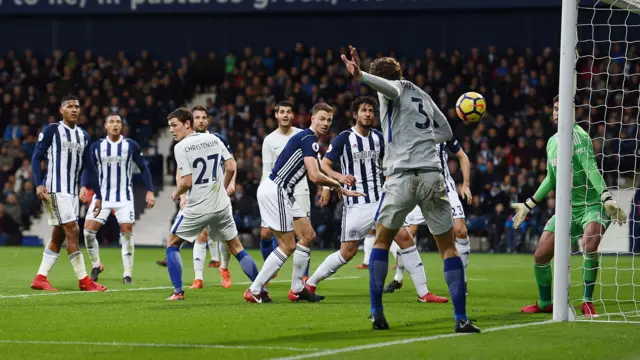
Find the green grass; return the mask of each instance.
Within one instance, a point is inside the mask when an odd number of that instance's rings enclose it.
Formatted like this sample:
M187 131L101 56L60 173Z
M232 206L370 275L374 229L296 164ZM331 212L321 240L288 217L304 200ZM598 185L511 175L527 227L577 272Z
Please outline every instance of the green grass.
M266 359L315 353L319 351L378 344L392 341L452 334L452 304L422 304L418 302L408 275L402 290L384 296L386 314L391 326L390 332L372 331L369 319L368 272L354 269L361 260L361 254L337 273L332 281L324 281L317 290L328 298L320 304L291 303L286 300L290 277L291 260L270 287L275 303L258 305L246 303L241 296L249 284L233 258L231 268L234 285L230 290L217 286L220 280L217 269L205 269L205 289L188 291L184 302L165 302L171 291L167 271L154 263L165 255L163 249L138 249L136 253L133 286L127 287L121 284L120 249L103 249L101 254L106 270L99 280L112 291L105 293L80 293L71 266L63 255L50 275L51 284L61 291L56 295L33 291L29 287L41 259L41 248L0 248L0 359L153 359L190 358ZM488 332L478 335L445 337L326 355L323 359L425 358L431 356L438 359L468 358L473 359L637 359L640 332L637 324L573 322L546 324ZM483 329L550 320L550 315L519 314L520 307L537 300L537 289L533 276L531 256L472 254L469 275L468 315ZM604 257L601 282L608 284L632 284L634 271L614 271L613 267L635 269L632 257ZM423 254L431 292L448 296L442 273L442 263L437 254ZM596 296L608 299L631 300L640 298L637 286L611 287L596 286ZM193 277L191 249L184 249L182 253L185 266L184 285L189 286ZM572 298L580 296L580 273L577 269L573 274ZM317 251L312 254L312 268L316 267L328 253ZM605 304L608 312L619 312L617 302L608 300ZM622 312L635 309L635 302L621 305ZM171 347L167 344L197 344L201 346ZM572 267L579 267L581 258L572 258ZM167 287L163 289L131 291L131 289ZM251 252L254 259L262 261L258 252ZM603 311L603 303L597 303L598 310ZM7 298L11 295L38 295ZM94 344L107 342L119 345Z

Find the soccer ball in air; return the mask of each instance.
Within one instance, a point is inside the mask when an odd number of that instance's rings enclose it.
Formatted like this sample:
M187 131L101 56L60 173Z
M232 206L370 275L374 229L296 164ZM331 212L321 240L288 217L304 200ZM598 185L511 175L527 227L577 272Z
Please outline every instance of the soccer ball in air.
M486 101L483 96L478 93L474 92L467 92L458 98L456 105L456 112L459 118L466 123L474 123L479 121L485 115L486 111Z

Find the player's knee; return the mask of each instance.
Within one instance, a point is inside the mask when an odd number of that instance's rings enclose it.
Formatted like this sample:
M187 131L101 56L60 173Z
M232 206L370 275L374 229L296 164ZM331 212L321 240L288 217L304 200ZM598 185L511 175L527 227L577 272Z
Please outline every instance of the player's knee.
M552 255L553 254L550 254L542 248L537 248L534 254L534 260L535 264L545 264L551 261Z
M300 237L299 241L303 246L307 247L311 247L313 244L316 238L316 232L312 229L310 230L305 233Z
M132 227L133 229L133 224L122 224L120 227L120 232L123 233L131 233L133 232Z
M260 234L262 240L270 240L272 236L272 232L270 229L266 228L262 228Z
M64 231L67 241L73 241L77 242L79 234L79 227L77 223L78 222L72 222L64 225Z
M468 235L467 229L465 225L460 225L462 226L456 226L455 230L454 228L455 237L458 239L466 239Z
M181 244L181 239L174 235L171 235L167 241L167 248L172 247L172 246L179 247Z

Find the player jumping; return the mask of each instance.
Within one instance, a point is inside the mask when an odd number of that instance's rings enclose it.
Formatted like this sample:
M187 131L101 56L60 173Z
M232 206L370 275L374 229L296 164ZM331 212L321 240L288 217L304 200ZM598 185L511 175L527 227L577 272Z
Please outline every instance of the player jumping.
M45 211L49 218L48 223L53 226L51 239L45 248L41 264L36 277L31 284L31 289L55 291L47 279L48 274L58 259L62 245L66 237L66 246L70 261L79 281L79 286L82 291L105 291L106 287L93 281L87 275L83 256L79 249L78 238L79 234L78 217L79 200L78 195L79 181L83 170L87 172L95 190L96 198L93 215L97 216L101 209L101 193L96 181L97 177L88 151L89 139L88 133L76 125L80 112L79 100L74 96L67 96L62 99L60 110L63 121L47 125L39 135L32 161L32 170L38 198L43 201ZM43 177L41 166L42 160L46 160L46 172Z
M465 220L465 214L457 192L455 182L452 178L448 166L448 158L447 149L457 157L459 161L463 176L463 183L461 189L462 195L466 200L469 205L472 201L472 197L470 189L470 162L467 156L456 139L454 138L439 145L439 153L441 165L443 169L442 174L444 176L446 189L449 200L454 221L453 229L456 240L455 245L465 269L465 277L469 259L470 249ZM405 269L402 257L399 252L391 250L396 257L397 265L394 280L385 287L384 293L392 293L396 290L401 288L404 276ZM415 239L419 225L427 225L419 207L416 207L407 217L405 221L405 226L408 230L408 235ZM405 235L401 229L398 236Z
M339 134L332 143L322 162L322 171L343 184L345 188L363 193L364 197L344 198L341 243L340 250L328 256L308 280L305 287L314 294L318 283L332 275L355 256L360 241L367 235L374 225L374 218L382 192L384 177L382 171L382 160L386 149L382 133L372 128L377 102L374 97L361 97L352 102L351 109L355 119L355 126ZM447 302L446 298L438 297L427 290L425 272L412 239L405 241L399 240L404 250L418 265L409 269L417 289L420 302ZM326 204L330 196L330 189L324 189L322 195L322 203ZM334 161L340 161L341 172L333 171Z
M166 255L168 271L175 291L167 300L184 300L184 292L182 286L182 261L180 255L180 245L186 241L193 243L204 228L226 242L230 250L238 260L245 274L253 281L258 273L257 266L251 257L244 249L238 237L238 232L233 217L230 201L226 191L236 171L236 162L218 137L212 134L193 132L193 114L187 109L181 108L174 111L167 117L171 133L178 142L174 148L178 171L180 176L176 189L172 195L172 200L179 202L182 194L187 193L187 201L184 207L179 213L172 227L168 240ZM220 174L220 163L224 164L224 174Z
M94 217L93 212L97 199L95 195L92 199L87 198L86 192L80 191L80 201L87 202L91 200L91 204L87 213L84 226L84 237L86 248L92 263L91 279L98 281L98 276L104 269L99 256L99 247L96 235L102 225L106 222L109 215L113 211L120 226L120 238L123 267L123 284L132 284L132 273L134 258L134 244L132 231L135 220L132 183L133 177L133 162L141 171L143 180L147 190L146 197L147 208L152 208L155 204L154 191L150 173L142 155L140 147L136 142L121 135L122 129L122 121L119 115L113 114L106 117L105 128L108 134L105 138L95 142L91 146L90 155L93 165L97 168L101 194L104 201L98 215ZM82 187L88 186L90 180L86 171L82 177Z
M333 110L328 104L318 103L312 109L312 120L311 127L299 132L290 138L277 160L269 178L260 184L257 193L258 202L262 219L273 231L279 245L267 258L257 278L245 292L244 297L248 302L261 303L265 301L262 291L265 285L276 273L290 256L294 253L292 282L288 297L290 301L306 300L314 302L324 299L306 290L302 279L309 263L311 245L315 239L315 232L306 214L301 214L299 205L293 196L295 187L308 173L310 180L320 186L327 186L347 196L362 196L362 194L343 189L339 182L328 177L321 172L318 162L319 145L317 136L326 134L331 126ZM299 243L295 243L294 230L300 237ZM295 214L305 215L299 217Z
M360 70L360 61L356 49L350 46L350 61L343 53L341 57L348 71L356 79L370 86L378 92L383 132L386 144L382 171L388 176L376 215L376 237L369 264L370 280L371 314L373 329L390 329L383 312L382 297L384 283L388 270L388 254L391 243L409 213L416 205L420 206L428 226L435 239L444 262L445 281L448 285L454 308L455 332L480 332L478 328L467 318L464 267L455 247L451 209L447 195L438 152L438 144L452 138L453 134L446 119L429 95L412 83L402 79L402 70L397 60L387 57L371 62L369 74ZM405 267L417 267L421 262L420 257L402 253Z
M588 134L578 124L573 125L573 154L572 161L573 167L571 205L571 240L573 244L581 238L584 257L583 267L584 295L581 309L583 314L588 317L598 316L593 303L593 296L599 263L598 256L598 248L603 235L611 222L625 224L628 215L612 198L595 162L592 142ZM555 214L547 223L539 240L534 256L534 271L539 293L539 299L535 304L522 307L520 312L529 313L553 313L552 294L552 272L550 262L554 255L555 227ZM533 197L529 198L523 203L518 203L511 205L516 211L513 221L513 228L520 226L530 210L546 197L556 184L557 158L557 133L549 139L547 146L548 173ZM557 126L558 118L559 96L555 96L553 108L553 122Z

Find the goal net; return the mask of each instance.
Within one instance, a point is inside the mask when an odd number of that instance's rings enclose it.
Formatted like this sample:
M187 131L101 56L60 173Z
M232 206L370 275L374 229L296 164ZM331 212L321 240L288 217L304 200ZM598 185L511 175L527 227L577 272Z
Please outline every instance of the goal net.
M611 224L604 235L597 254L588 254L583 250L581 240L573 246L570 262L570 283L569 304L575 310L576 320L603 321L640 322L640 218L640 191L636 197L640 180L638 175L640 150L639 140L640 76L640 0L578 0L575 92L576 106L575 120L591 137L598 166L613 197L630 216L626 225ZM585 289L594 284L592 299L599 317L585 317L581 309L583 302L590 300Z

